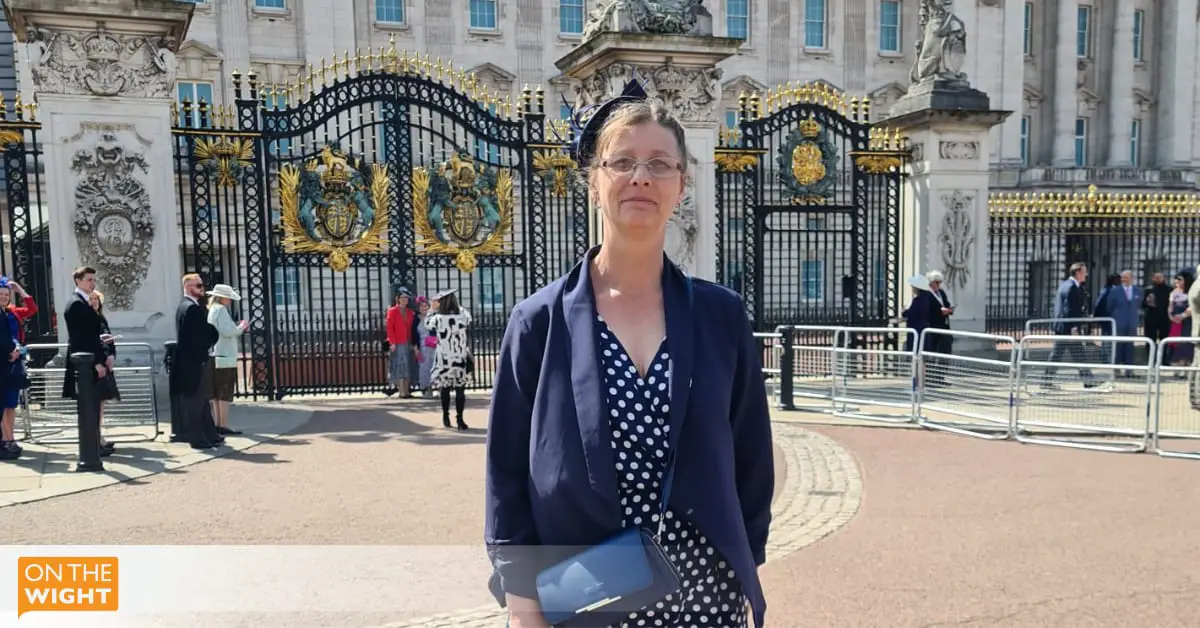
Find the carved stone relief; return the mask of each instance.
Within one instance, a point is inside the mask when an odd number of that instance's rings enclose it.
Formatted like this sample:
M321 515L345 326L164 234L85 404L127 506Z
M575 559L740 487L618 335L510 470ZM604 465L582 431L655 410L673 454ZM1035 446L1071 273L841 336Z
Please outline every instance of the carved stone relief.
M614 63L582 81L580 85L577 106L593 105L618 94L635 74L643 83L649 96L663 103L683 122L712 121L716 119L716 108L720 100L718 82L723 72L717 67L708 68L686 67L668 63L663 65L638 65L626 63Z
M1101 101L1101 97L1097 94L1089 89L1081 87L1077 91L1077 98L1080 106L1086 108L1080 113L1091 113L1096 111Z
M980 147L978 142L974 141L941 141L939 144L939 154L940 158L948 160L973 160L978 158Z
M975 243L975 226L974 213L976 201L975 192L955 190L941 195L944 212L937 241L939 247L947 285L952 288L964 289L970 279L970 269L971 257Z
M601 0L597 7L590 13L582 35L584 41L605 32L633 32L680 35L684 34L712 36L712 16L703 4L703 0Z
M121 144L113 130L94 130L88 134L98 137L93 141L83 140L84 147L75 152L70 169L79 176L75 186L73 227L83 262L97 269L100 282L104 286L108 307L118 310L132 310L134 295L148 274L155 232L149 192L139 176L149 174L149 164L142 153L129 150Z
M698 231L698 219L695 198L694 182L689 178L682 201L668 221L665 248L669 258L688 272L694 272L696 243Z
M967 51L967 39L965 23L953 13L953 0L920 0L918 38L914 63L910 72L910 79L913 85L937 81L944 82L962 87L967 86L967 75L962 71Z
M42 93L153 98L171 98L175 71L175 53L177 42L167 37L115 34L108 31L102 21L94 31L72 31L30 28L26 39L31 45L32 74L38 89Z
M1038 91L1026 85L1023 90L1023 100L1026 111L1030 110L1037 109L1044 100L1044 96Z

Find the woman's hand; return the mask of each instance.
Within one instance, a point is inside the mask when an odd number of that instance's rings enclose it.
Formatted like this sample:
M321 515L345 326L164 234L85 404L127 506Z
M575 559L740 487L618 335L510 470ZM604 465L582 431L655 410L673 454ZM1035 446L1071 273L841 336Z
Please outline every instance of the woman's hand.
M509 628L550 628L541 611L538 600L510 595L506 595L506 604L509 611Z

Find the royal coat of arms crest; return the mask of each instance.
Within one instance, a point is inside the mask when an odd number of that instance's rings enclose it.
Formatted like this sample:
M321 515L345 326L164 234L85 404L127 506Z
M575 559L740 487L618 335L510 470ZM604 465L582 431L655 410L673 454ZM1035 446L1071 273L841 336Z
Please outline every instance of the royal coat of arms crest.
M512 227L513 183L511 173L505 169L497 169L478 163L469 154L459 153L435 167L413 168L413 185L414 220L422 255L454 255L456 265L462 272L472 273L478 265L477 256L500 254L505 250L506 235Z
M387 249L388 211L392 200L387 166L379 163L367 165L346 155L337 144L330 143L324 147L318 157L307 161L302 168L285 164L280 171L280 190L282 210L283 244L288 253L327 253L327 264L336 272L344 272L350 267L350 254L386 253Z
M803 120L786 138L778 153L777 163L780 183L792 194L792 204L825 204L833 192L839 160L838 149L829 138L828 133L822 125L813 119Z

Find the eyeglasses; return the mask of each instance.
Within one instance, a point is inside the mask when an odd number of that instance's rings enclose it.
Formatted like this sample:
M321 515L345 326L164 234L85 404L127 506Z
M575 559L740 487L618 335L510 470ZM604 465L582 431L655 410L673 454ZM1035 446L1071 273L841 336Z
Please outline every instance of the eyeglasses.
M652 177L657 178L668 178L682 171L682 165L679 161L668 158L654 158L642 161L627 157L618 157L602 161L600 165L614 175L623 176L628 176L633 174L639 166L645 166Z

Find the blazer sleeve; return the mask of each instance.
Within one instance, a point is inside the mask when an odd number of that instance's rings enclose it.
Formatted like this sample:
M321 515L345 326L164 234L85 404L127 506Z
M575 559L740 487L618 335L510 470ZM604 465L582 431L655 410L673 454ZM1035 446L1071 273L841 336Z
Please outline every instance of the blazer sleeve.
M196 353L203 356L215 345L219 338L217 329L208 323L205 309L201 306L188 307L185 317L185 324L190 336L194 338Z
M485 477L485 543L502 591L519 597L536 598L536 574L541 567L532 549L539 544L529 493L530 460L530 441L533 407L543 352L538 350L539 343L522 313L518 309L513 311L500 346L491 401L486 446Z
M927 292L923 291L914 298L906 312L905 319L909 327L917 330L921 330L927 327L929 323L930 307L931 295Z
M27 320L36 315L39 310L37 304L32 297L24 297L22 300L22 306L13 308L14 312L21 321Z
M741 309L736 314L740 319L737 367L734 373L730 420L733 434L735 479L745 527L756 565L762 565L766 559L765 553L771 519L771 505L775 484L772 435L769 410L761 364L761 348L755 340L748 318Z
M1082 288L1078 286L1073 285L1069 288L1068 295L1068 318L1078 318L1084 316L1084 301Z
M242 335L242 330L233 321L228 309L223 307L215 307L210 310L207 317L207 322L215 328L221 337L232 338L236 338Z

